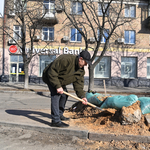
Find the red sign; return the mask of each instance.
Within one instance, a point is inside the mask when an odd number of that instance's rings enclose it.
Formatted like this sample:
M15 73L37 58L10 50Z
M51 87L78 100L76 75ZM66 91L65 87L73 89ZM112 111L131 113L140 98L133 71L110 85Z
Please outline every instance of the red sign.
M17 51L17 46L13 45L12 45L9 47L9 51L12 53L16 53Z

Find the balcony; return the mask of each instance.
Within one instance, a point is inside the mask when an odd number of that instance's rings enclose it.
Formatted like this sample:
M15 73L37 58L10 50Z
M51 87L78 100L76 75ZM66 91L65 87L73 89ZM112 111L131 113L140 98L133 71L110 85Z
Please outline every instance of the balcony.
M51 8L50 10L46 10L46 12L43 11L43 15L42 18L43 16L42 21L44 24L53 24L53 25L58 23L57 13L56 13L54 9L52 10Z

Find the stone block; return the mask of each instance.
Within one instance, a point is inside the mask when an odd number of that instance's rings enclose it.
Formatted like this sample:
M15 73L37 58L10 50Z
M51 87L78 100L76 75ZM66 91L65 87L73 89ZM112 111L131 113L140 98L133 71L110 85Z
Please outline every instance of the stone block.
M128 124L136 123L140 121L142 116L141 110L139 104L139 102L134 103L133 105L126 107L122 107L121 114L121 123L125 125Z

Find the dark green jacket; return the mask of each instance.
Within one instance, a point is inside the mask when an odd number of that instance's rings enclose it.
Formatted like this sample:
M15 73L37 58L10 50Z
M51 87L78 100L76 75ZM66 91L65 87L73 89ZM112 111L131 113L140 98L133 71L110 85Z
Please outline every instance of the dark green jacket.
M61 55L57 58L44 69L43 73L43 77L42 77L44 82L48 84L50 84L57 89L59 88L70 84L73 83L74 90L76 91L77 96L81 98L85 97L85 94L83 90L84 86L84 75L85 73L84 68L79 68L78 60L78 56L73 55L69 54L63 54L65 55Z

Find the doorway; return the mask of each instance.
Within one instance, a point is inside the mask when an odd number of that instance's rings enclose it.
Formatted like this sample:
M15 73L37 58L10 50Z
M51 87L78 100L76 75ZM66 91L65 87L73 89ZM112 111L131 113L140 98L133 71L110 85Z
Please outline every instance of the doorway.
M10 58L10 76L9 81L12 82L24 82L25 75L24 70L24 68L23 59L21 55L11 55Z

